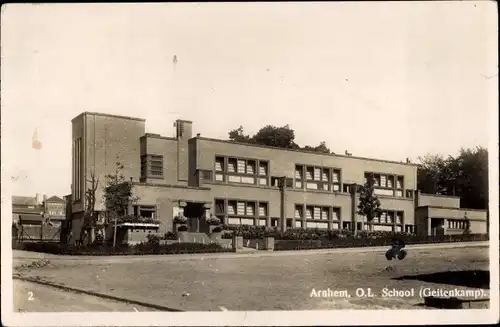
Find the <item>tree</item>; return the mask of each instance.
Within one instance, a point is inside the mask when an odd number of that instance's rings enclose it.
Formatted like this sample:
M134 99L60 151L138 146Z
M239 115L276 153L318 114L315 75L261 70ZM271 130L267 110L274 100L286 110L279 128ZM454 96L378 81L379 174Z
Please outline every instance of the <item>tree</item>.
M487 149L480 147L473 149L461 149L460 154L456 157L450 156L446 159L439 155L427 155L419 160L417 188L425 193L458 196L461 198L461 206L466 208L479 209L486 209L488 206L488 154Z
M133 185L131 181L126 181L122 173L124 166L117 160L115 168L115 173L106 175L107 186L104 189L104 196L106 210L109 216L110 220L114 222L114 231L113 246L116 246L116 236L117 222L119 218L125 216L128 212L128 204L137 202L139 198L133 195Z
M315 147L307 146L303 147L302 149L309 151L323 153L331 153L330 149L326 146L326 142L322 141L319 145Z
M289 125L286 125L279 127L271 125L266 125L259 130L256 134L252 136L245 134L242 126L229 132L229 139L235 142L256 144L275 147L291 149L301 149L314 152L327 153L331 153L330 149L326 146L326 142L322 142L317 146L314 147L310 146L300 147L295 141L295 133L293 129L291 129Z
M252 139L249 135L245 135L243 131L243 127L241 125L239 128L232 130L229 133L229 139L236 142L247 143L254 143Z
M380 204L381 205L380 201L375 193L375 179L372 173L367 178L365 185L361 187L361 191L359 197L358 209L357 214L364 216L369 224L371 230L373 225L372 223L374 218L381 214Z
M87 182L90 183L90 187L85 191L86 207L84 213L84 218L83 225L80 231L80 242L83 242L85 237L85 231L89 229L91 230L95 228L97 223L98 218L97 214L95 210L96 198L96 192L98 188L99 182L99 178L92 172L89 179L87 179Z

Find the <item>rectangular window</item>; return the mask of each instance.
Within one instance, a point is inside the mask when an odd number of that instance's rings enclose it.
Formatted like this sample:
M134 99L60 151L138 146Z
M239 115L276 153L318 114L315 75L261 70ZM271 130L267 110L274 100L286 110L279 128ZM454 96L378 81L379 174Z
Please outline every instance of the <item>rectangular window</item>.
M332 219L335 220L339 220L340 218L340 208L333 208L332 213Z
M393 188L394 186L394 176L390 175L389 177L388 175L387 183L387 187L389 188Z
M255 161L251 160L253 161L247 161L246 166L246 172L247 174L251 174L251 175L255 174Z
M146 154L146 155L141 156L141 170L142 178L163 178L163 156L161 155Z
M286 227L288 228L292 228L293 224L293 219L288 218L287 220L286 218Z
M148 205L135 205L134 208L134 214L136 217L149 218L156 218L156 206Z
M215 171L218 172L224 172L224 157L216 157L215 164Z
M390 223L394 223L394 212L390 211L387 214L387 222Z
M387 223L387 212L383 211L381 214L380 218L380 222L383 223Z
M233 158L229 158L228 161L228 168L227 172L230 173L235 173L236 171L236 167L237 163L236 159Z
M323 168L322 171L321 180L325 182L329 182L329 169L327 168Z
M333 183L339 183L340 181L340 171L338 170L334 170L333 173Z
M381 175L380 178L380 186L383 187L387 187L387 176L385 175Z
M266 203L260 202L259 205L259 216L263 217L267 216L268 206L268 204Z
M313 217L313 207L309 206L307 206L306 209L306 213L305 218L308 219L312 219Z
M237 215L245 215L245 202L237 202Z
M317 181L321 180L321 169L319 168L314 168L314 175L313 177L315 181Z
M255 214L255 203L251 202L247 202L246 207L246 215L250 216L254 216Z
M396 188L399 189L403 189L404 185L404 180L403 176L398 176L397 179Z
M329 218L329 208L327 207L323 207L321 211L321 219L326 220L330 219Z
M215 202L215 215L218 216L223 215L226 213L225 206L225 201L222 199L216 199Z
M237 160L237 172L241 174L244 174L245 172L245 161L243 160Z
M295 168L295 179L298 180L303 180L303 166L299 165L296 165Z
M306 172L306 180L313 180L314 172L314 168L311 167L307 167Z
M294 214L295 219L302 219L303 217L303 206L301 205L296 205L295 208L295 216Z
M314 217L313 215L313 219L321 219L321 208L319 207L314 207L313 211Z
M404 212L400 211L399 210L396 214L396 223L398 224L402 224L403 220L403 218Z
M236 201L228 201L228 215L235 215L236 213Z
M302 221L300 220L295 220L295 228L302 228Z
M259 175L262 176L267 176L268 174L268 162L263 161L259 161Z

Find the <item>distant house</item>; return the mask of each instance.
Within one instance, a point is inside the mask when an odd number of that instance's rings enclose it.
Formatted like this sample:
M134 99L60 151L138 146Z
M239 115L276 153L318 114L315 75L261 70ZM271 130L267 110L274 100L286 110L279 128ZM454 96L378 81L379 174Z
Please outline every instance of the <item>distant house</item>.
M56 196L49 197L37 193L35 197L17 196L12 196L12 205L13 225L16 226L13 236L22 239L26 239L37 240L41 239L48 240L59 239L61 222L65 220L66 216L66 201Z

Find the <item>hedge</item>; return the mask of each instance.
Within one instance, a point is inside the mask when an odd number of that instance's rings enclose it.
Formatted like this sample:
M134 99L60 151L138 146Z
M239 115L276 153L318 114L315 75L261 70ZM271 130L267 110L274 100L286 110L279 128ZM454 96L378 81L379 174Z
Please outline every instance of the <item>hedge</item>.
M368 247L377 246L390 246L397 242L402 242L407 245L412 244L422 244L441 243L460 242L483 241L489 241L488 235L482 234L445 235L443 236L428 236L406 235L393 233L385 236L375 236L359 235L342 238L307 240L275 240L274 250L278 251L332 248Z
M206 244L196 243L178 243L161 245L153 242L149 243L142 243L135 245L118 245L114 248L108 245L92 245L76 247L77 246L62 245L58 243L36 242L14 243L13 249L54 254L69 255L90 255L94 256L107 255L137 255L160 254L178 254L232 252L232 250L224 248L215 243Z

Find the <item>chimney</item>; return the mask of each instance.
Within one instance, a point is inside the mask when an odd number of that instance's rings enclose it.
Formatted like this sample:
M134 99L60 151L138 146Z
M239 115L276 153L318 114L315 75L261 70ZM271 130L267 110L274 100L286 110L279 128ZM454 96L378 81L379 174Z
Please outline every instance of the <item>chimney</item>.
M176 131L176 138L179 139L188 141L192 136L192 122L190 121L177 119L175 123Z
M198 132L196 136L199 137L202 135L199 133Z
M409 164L410 162L409 158L406 158L406 163Z
M46 202L48 198L46 194L44 194L43 197L43 201Z
M37 205L42 204L43 200L43 198L42 194L38 193L36 193L36 203L39 204Z

